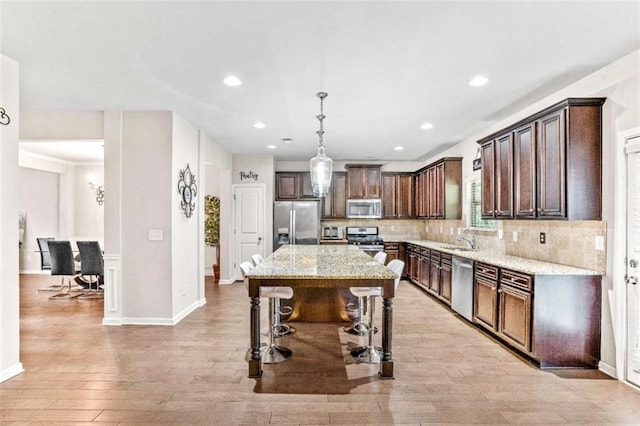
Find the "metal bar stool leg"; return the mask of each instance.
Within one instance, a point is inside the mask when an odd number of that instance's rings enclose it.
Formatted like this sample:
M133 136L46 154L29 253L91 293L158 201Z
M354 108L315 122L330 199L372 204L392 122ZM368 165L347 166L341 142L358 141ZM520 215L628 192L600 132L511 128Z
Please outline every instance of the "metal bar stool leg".
M382 348L374 346L374 341L375 329L374 325L375 301L375 297L369 295L369 316L368 339L368 346L355 348L351 351L351 355L359 362L368 363L380 363L382 358Z
M285 361L291 357L292 351L286 347L275 345L274 320L276 314L276 298L269 297L269 345L260 348L262 361L264 364L277 363Z

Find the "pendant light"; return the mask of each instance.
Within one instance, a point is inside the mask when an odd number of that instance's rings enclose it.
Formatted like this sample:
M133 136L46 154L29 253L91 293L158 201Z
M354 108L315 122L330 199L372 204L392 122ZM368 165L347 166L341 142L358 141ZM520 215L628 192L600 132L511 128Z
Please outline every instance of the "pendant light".
M315 117L319 120L320 128L316 133L319 135L319 144L317 150L317 155L310 160L310 172L313 195L317 197L323 197L327 195L330 187L332 175L332 167L333 163L332 159L326 156L323 140L323 136L324 132L323 127L323 121L325 117L323 113L323 100L327 97L327 93L323 92L319 92L315 95L320 99L320 114Z

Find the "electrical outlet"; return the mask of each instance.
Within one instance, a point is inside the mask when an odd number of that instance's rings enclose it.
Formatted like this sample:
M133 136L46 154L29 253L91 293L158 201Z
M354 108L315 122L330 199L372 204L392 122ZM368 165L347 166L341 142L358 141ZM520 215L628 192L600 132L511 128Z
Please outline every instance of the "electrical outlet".
M458 227L457 230L457 235L461 235L461 228Z
M149 241L162 241L163 239L163 230L159 229L150 229L148 233L148 237Z
M440 228L440 234L443 234L444 232L444 228L442 225Z
M544 232L540 232L539 236L539 240L540 244L545 244L546 242L546 233Z
M604 236L596 236L594 246L595 244L595 250L602 251L604 251L605 247L605 241Z
M497 233L498 238L499 240L503 240L503 230L501 229L499 229Z
M452 226L450 229L450 234L453 235L454 233L454 229Z
M512 235L512 240L515 242L519 241L518 240L518 235L517 231L514 231Z

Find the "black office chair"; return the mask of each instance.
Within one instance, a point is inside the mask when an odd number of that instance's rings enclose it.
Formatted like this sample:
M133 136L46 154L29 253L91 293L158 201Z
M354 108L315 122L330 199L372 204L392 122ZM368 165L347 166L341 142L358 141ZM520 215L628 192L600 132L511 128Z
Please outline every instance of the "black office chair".
M49 241L53 241L55 239L52 237L38 237L37 240L39 251L41 263L41 270L51 270L51 261L48 244ZM37 289L37 292L44 291L59 291L62 289L62 285L55 284L47 287Z
M101 248L98 241L77 241L81 264L80 277L82 281L88 284L88 292L78 297L82 299L95 298L103 298L103 293L100 288L100 284L104 273L104 262ZM92 283L96 283L96 289L92 290Z
M59 293L50 297L51 300L57 300L73 298L80 296L82 291L79 292L72 289L72 279L77 273L75 268L74 255L69 241L59 241L53 240L48 242L49 251L51 260L51 276L61 276L61 285L64 289L64 280L67 276L68 284L68 291Z

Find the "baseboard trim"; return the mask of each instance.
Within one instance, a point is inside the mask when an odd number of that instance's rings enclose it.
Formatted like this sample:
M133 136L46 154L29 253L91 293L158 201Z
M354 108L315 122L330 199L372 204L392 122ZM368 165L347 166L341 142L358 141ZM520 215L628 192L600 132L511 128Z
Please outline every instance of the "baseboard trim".
M23 366L19 361L18 363L4 370L0 371L0 383L1 383L15 376L24 372L24 370Z
M615 379L618 379L617 374L617 369L614 367L602 361L600 361L598 365L598 369L604 373L610 376Z
M102 325L105 326L119 326L123 325L123 323L121 319L117 318L103 318Z
M174 325L178 323L187 316L195 310L202 306L206 303L206 299L202 299L195 302L180 313L176 316L173 317Z
M28 274L46 275L50 275L50 271L48 270L19 270L19 274L27 275Z

